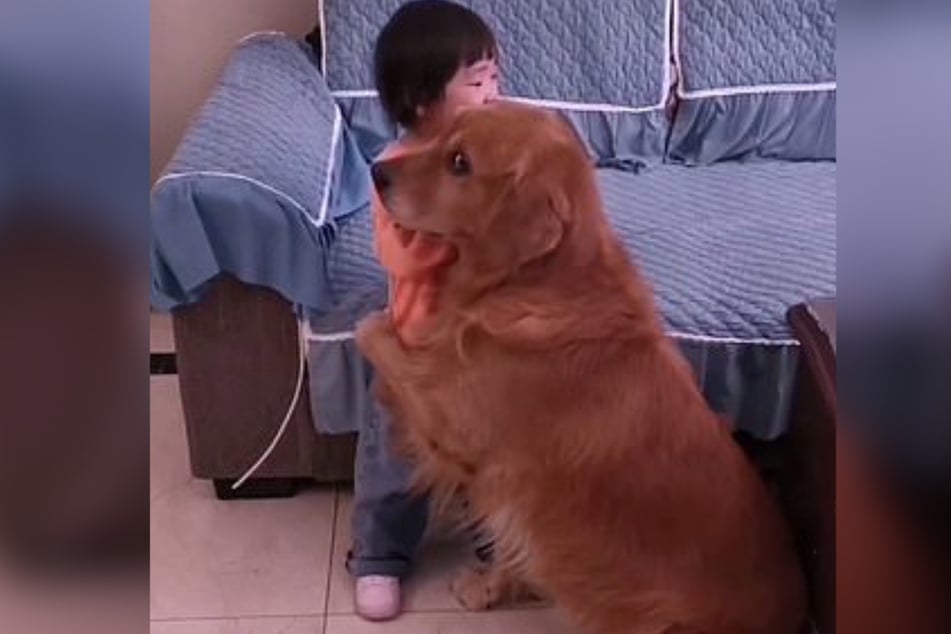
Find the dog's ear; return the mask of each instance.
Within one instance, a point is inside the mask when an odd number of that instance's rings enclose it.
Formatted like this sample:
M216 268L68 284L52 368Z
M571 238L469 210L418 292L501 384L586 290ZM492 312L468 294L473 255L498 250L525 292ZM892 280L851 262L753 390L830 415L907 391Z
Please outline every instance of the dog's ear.
M553 252L562 242L565 236L570 215L570 202L558 179L550 179L546 170L539 170L527 161L502 177L497 198L479 230L478 248L471 251L472 256L473 276L478 279L478 285L492 284L509 276L523 267Z
M569 203L567 197L557 184L549 184L540 188L536 183L535 188L542 190L533 192L531 184L525 187L526 191L522 194L516 193L515 204L521 206L517 213L512 215L512 220L518 224L514 229L522 235L511 242L516 250L515 261L520 266L539 259L554 251L561 243L565 236L569 219Z
M540 157L527 155L514 171L508 197L504 204L507 208L504 219L512 236L509 242L516 251L514 258L515 264L520 266L541 258L555 250L564 239L571 216L571 202L565 188L566 183L559 165L560 156Z
M469 270L464 276L473 288L483 288L494 285L516 273L531 263L537 261L556 250L562 244L567 231L566 218L567 198L555 190L545 191L531 187L527 182L520 187L514 180L499 198L475 242L477 247L464 250L468 254L459 267Z

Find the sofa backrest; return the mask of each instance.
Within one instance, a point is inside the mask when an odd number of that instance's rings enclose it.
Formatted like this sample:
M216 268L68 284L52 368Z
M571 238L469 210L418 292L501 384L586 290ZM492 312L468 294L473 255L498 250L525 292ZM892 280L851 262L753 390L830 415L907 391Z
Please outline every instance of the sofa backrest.
M835 0L674 0L673 56L679 76L676 91L678 105L668 151L669 161L700 164L729 159L766 158L801 160L831 159L835 158Z
M664 110L670 88L670 4L668 0L487 0L457 0L477 12L495 32L502 52L502 91L508 96L560 110L570 116L597 159L649 163L661 160L668 130ZM320 6L322 25L322 66L329 86L353 128L358 130L368 154L374 154L397 133L386 121L375 98L372 77L372 51L376 37L384 23L405 0L379 0L375 2L356 2L352 0L321 0Z
M546 0L455 0L479 13L496 33L502 49L503 89L507 95L561 110L575 124L598 163L625 166L660 162L704 164L722 160L753 159L819 160L835 158L835 0ZM387 19L405 0L358 2L351 0L319 0L323 52L322 67L329 85L368 157L374 156L397 132L382 112L373 90L371 61L374 38Z

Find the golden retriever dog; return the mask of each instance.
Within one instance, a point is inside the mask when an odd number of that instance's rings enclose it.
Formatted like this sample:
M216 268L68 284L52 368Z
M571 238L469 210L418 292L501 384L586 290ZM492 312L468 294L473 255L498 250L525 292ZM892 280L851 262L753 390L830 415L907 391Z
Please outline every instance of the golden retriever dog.
M458 597L470 609L488 608L528 586L562 606L587 631L597 634L791 634L801 630L807 615L803 576L780 512L722 421L709 409L676 345L665 336L652 294L607 223L591 163L573 129L557 115L520 105L500 103L463 112L437 139L413 153L374 165L372 175L388 210L404 228L438 236L457 246L459 258L446 273L432 330L419 345L403 346L385 312L370 316L358 327L358 345L380 374L382 396L394 409L397 429L418 465L420 484L443 501L462 490L496 541L496 558L489 569L470 571L454 586Z

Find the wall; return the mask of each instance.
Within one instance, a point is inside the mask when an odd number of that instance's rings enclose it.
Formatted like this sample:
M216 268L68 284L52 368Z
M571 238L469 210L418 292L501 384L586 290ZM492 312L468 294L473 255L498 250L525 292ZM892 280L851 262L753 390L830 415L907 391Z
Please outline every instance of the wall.
M317 0L151 0L151 175L154 182L171 156L193 112L203 102L234 45L243 35L262 30L280 30L296 36L304 35L312 29L317 19Z

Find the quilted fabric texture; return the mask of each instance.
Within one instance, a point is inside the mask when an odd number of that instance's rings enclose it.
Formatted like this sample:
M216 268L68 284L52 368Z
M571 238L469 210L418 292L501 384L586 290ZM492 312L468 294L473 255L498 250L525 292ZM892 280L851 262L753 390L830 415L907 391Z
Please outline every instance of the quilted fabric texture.
M687 336L752 340L784 340L791 337L784 315L790 306L810 297L834 294L836 276L835 163L768 163L752 164L724 163L701 169L666 166L636 174L612 169L599 170L600 187L609 219L653 285L669 331ZM329 275L337 297L383 282L383 274L372 255L370 213L358 212L342 220L329 257Z
M690 0L678 0L677 17L679 41L679 55L685 91L785 83L814 83L835 81L835 0Z
M495 32L502 50L503 90L506 94L529 98L641 107L655 106L664 102L668 44L666 20L667 0L483 0L459 0L479 14ZM404 1L400 0L361 2L351 0L324 0L324 43L327 82L333 90L372 90L372 48L376 36L388 18Z
M331 166L337 108L306 46L279 35L261 35L247 41L235 51L211 96L201 110L168 167L169 174L200 171L225 172L251 178L288 196L305 209L314 220L319 222L327 186L327 172ZM180 185L179 179L167 179L158 183L157 190Z
M648 171L639 176L608 170L601 171L601 188L608 216L653 285L670 332L704 337L777 340L790 338L784 314L790 306L812 296L835 295L836 265L836 164L771 162L755 164L723 163L700 169L669 167Z
M327 266L332 296L336 304L345 303L348 297L362 294L386 283L386 275L375 256L373 244L373 224L370 206L340 220L337 236L329 252ZM355 323L340 326L342 330L349 330Z

